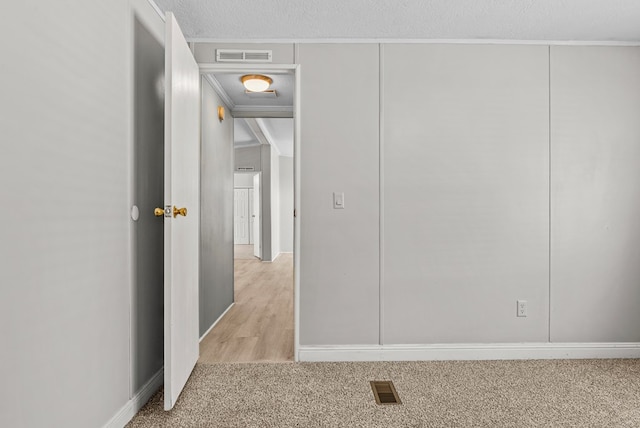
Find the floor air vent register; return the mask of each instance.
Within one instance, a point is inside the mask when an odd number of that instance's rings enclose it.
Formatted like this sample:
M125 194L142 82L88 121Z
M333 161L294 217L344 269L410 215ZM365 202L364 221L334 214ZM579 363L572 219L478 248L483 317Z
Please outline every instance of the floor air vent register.
M391 381L371 381L370 383L377 404L381 405L398 404L402 404L401 401L393 384Z

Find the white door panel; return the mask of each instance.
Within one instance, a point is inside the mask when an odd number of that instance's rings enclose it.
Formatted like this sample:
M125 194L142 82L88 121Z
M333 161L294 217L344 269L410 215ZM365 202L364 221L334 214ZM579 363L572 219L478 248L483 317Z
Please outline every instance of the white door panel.
M234 243L237 245L245 245L249 244L249 221L248 198L248 189L234 189Z
M261 242L261 215L260 192L260 174L255 174L254 179L253 195L254 218L254 256L262 259Z
M255 220L254 195L254 191L252 188L248 190L248 197L249 231L249 244L252 245L254 244L254 230L255 224L254 226Z
M172 13L166 13L165 56L165 207L171 207L169 216L165 213L164 231L165 237L164 299L165 303L164 324L164 381L165 410L171 409L175 404L198 358L199 352L198 274L199 270L199 178L200 101L199 69ZM186 216L173 216L173 207L187 208Z

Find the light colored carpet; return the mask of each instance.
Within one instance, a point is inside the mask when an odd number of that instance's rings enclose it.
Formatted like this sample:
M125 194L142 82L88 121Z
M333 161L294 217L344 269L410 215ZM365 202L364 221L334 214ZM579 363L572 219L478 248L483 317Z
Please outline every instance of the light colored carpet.
M131 422L128 427L386 427L640 427L640 360L550 360L540 361L322 363L265 363L197 365L175 408L169 412L162 411L162 392L157 393ZM369 380L393 380L403 405L383 406L375 404L369 384Z

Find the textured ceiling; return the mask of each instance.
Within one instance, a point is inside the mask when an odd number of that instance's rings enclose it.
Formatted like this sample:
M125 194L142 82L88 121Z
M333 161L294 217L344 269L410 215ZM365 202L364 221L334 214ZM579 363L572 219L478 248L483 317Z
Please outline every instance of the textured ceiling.
M160 9L174 12L186 36L191 39L242 40L364 39L396 39L465 40L474 39L534 41L640 41L640 0L214 0L155 0Z

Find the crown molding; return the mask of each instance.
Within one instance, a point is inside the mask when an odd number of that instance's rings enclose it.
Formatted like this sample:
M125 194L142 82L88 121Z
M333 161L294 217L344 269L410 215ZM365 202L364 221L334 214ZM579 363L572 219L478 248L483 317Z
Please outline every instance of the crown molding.
M257 124L267 140L270 144L275 150L278 155L281 155L280 151L278 147L275 143L275 141L273 137L269 131L267 126L265 123L262 118L257 118L255 119L254 119Z
M158 14L162 21L166 22L165 15L165 14L160 7L156 4L154 0L147 0L149 4L155 11Z
M232 100L219 82L214 75L210 74L203 74L203 75L221 99L228 109L232 111L236 108L235 104Z
M618 41L594 40L590 41L584 40L527 40L493 39L383 39L372 38L362 39L334 38L294 39L230 39L208 38L199 38L187 38L187 41L197 43L256 44L338 44L342 43L357 44L488 44L511 45L577 46L640 46L640 41Z
M233 117L238 118L293 118L293 107L289 106L288 107L278 106L257 106L241 105L235 107L232 111Z

